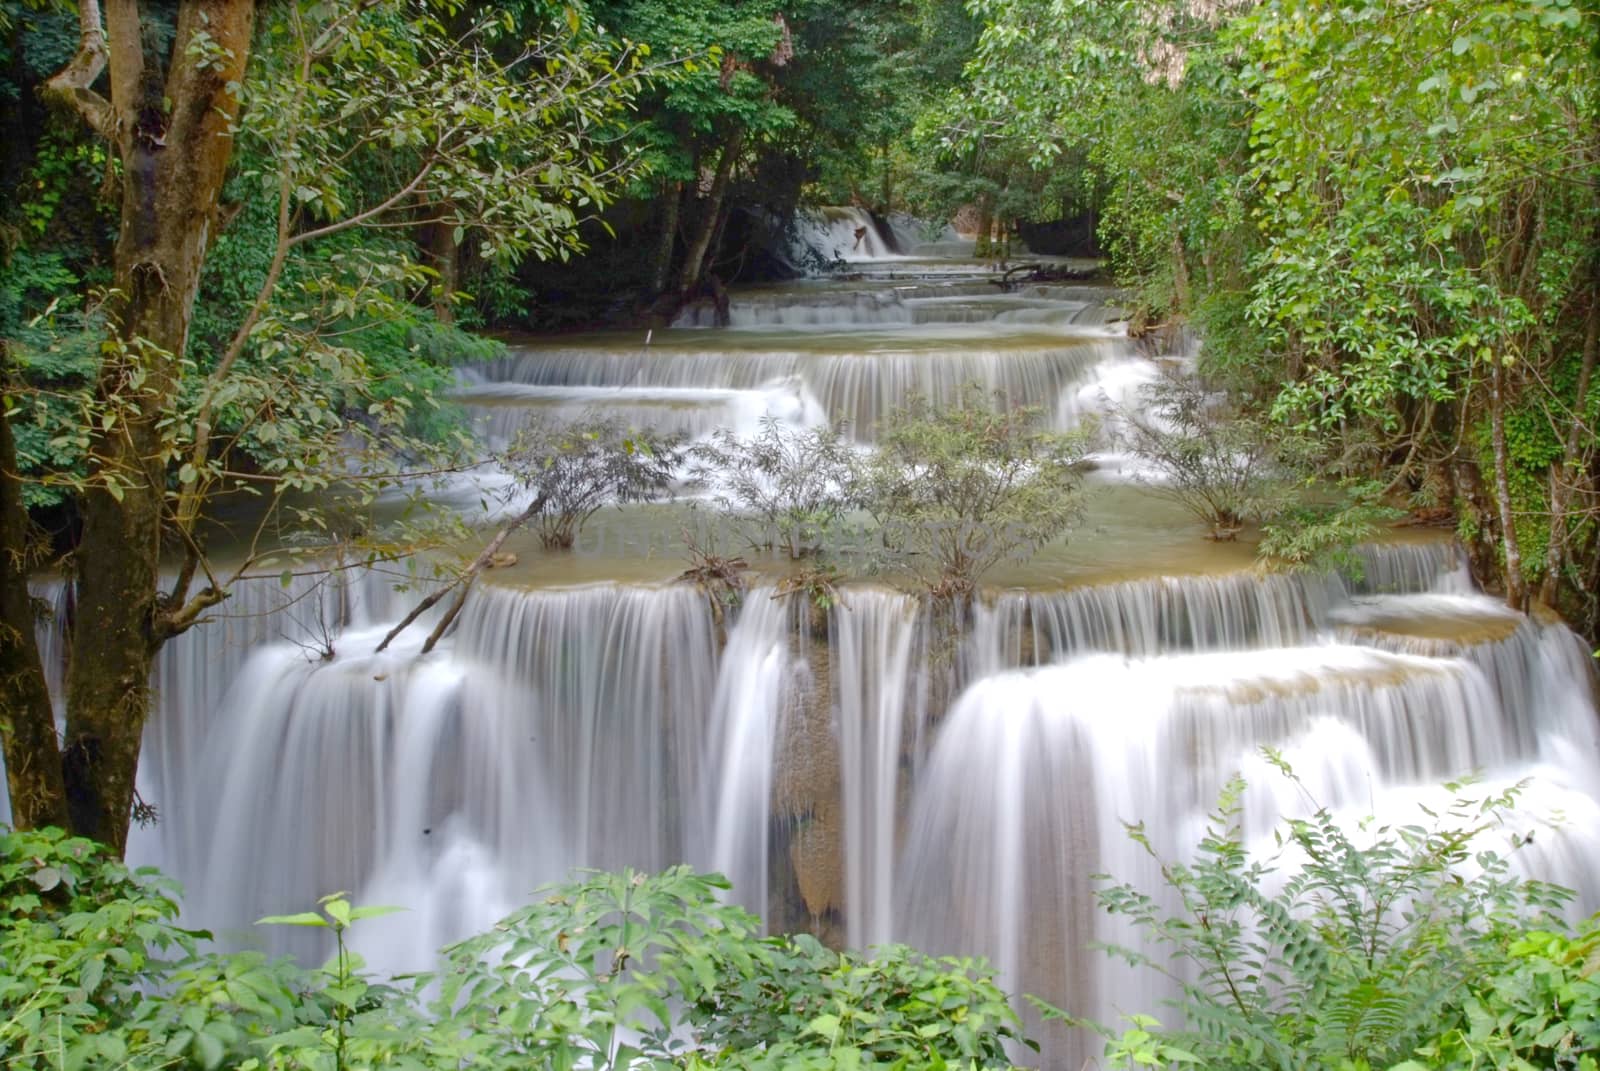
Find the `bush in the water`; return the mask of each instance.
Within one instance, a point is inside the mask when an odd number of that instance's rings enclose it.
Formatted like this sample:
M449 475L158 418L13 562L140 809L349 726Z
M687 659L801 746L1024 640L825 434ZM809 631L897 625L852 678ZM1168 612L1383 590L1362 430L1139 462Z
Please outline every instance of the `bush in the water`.
M880 432L878 450L862 462L854 484L859 503L879 523L878 536L896 564L913 572L936 597L963 598L972 594L982 574L1005 560L1022 560L1064 534L1080 513L1080 469L1087 433L1059 434L1044 428L1038 409L1007 405L1003 396L990 399L978 385L968 385L959 406L937 409L918 397L892 414Z
M1102 1025L1085 1024L1107 1036L1106 1059L1112 1067L1194 1066L1215 1069L1595 1068L1600 1044L1600 930L1592 919L1573 937L1557 914L1573 895L1567 890L1512 875L1506 859L1485 847L1486 834L1503 826L1518 793L1466 793L1456 784L1448 808L1418 824L1343 823L1325 809L1283 825L1269 859L1251 851L1240 828L1242 780L1228 785L1192 863L1159 860L1167 888L1160 896L1115 883L1100 892L1103 907L1130 920L1171 957L1160 962L1132 949L1111 952L1164 973L1179 989L1166 1026L1150 1015L1130 1015L1131 1028L1118 1033ZM1142 826L1129 833L1155 855Z
M854 456L841 425L797 427L769 415L762 418L758 432L746 438L724 427L694 449L696 479L711 489L719 506L730 513L746 542L754 549L782 549L792 560L824 550L837 539L844 514L850 507Z
M531 496L538 507L531 520L545 550L570 550L584 523L604 505L654 501L665 494L678 471L681 449L679 438L627 427L614 417L590 415L576 421L538 420L523 430L497 460L513 480L518 493Z
M901 947L879 948L871 959L829 951L809 937L760 937L758 919L717 900L726 882L678 867L659 875L602 874L552 889L487 932L443 950L438 970L384 984L366 976L345 942L346 930L380 909L354 908L341 894L324 899L320 910L262 921L326 928L336 940L333 959L312 972L254 954L207 951L207 934L177 927L173 888L151 872L133 873L93 843L50 832L0 833L0 1050L6 1070L82 1068L393 1069L678 1068L1008 1067L1003 1044L1017 1037L1017 1018L981 963L931 958Z
M1300 481L1297 470L1296 441L1262 417L1249 413L1190 374L1168 371L1141 390L1141 407L1124 407L1119 413L1128 447L1160 475L1146 482L1158 493L1170 498L1210 529L1210 539L1231 541L1245 525L1272 517L1294 497Z

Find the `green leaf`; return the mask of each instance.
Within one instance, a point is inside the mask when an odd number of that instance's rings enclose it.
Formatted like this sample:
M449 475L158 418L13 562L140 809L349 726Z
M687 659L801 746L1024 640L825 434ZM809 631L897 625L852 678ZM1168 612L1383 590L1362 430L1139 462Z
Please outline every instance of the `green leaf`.
M355 921L367 918L379 917L407 911L404 907L388 905L369 905L352 909L349 913L349 921Z
M278 925L329 928L329 921L317 912L303 912L291 915L268 916L257 919L255 925Z

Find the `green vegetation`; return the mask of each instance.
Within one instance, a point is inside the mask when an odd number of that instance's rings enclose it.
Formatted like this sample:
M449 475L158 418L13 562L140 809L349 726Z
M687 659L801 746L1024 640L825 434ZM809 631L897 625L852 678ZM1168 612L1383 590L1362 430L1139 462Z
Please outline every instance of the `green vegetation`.
M972 152L1003 145L1035 172L1081 171L1082 185L1102 191L1101 235L1118 273L1140 296L1134 328L1189 318L1205 336L1201 370L1285 427L1313 437L1334 482L1368 483L1419 508L1447 507L1459 519L1479 579L1522 608L1536 595L1592 634L1600 628L1600 543L1596 537L1596 326L1600 321L1600 122L1596 122L1600 14L1578 2L1394 4L1378 0L1283 0L1238 4L984 0L985 28L943 131L950 146ZM1314 544L1345 526L1316 515ZM1286 530L1279 547L1305 546Z
M681 458L681 441L628 429L612 418L596 417L568 423L541 421L523 430L497 460L512 478L519 492L533 497L531 521L545 549L570 550L584 523L604 505L652 501L666 494L678 470Z
M1079 514L1083 435L1061 435L1041 429L1039 412L1025 407L1007 407L1000 397L992 407L976 386L967 389L962 406L936 410L919 398L894 413L879 432L878 450L865 459L856 483L855 498L877 523L876 535L890 555L893 567L908 569L932 594L949 600L970 597L981 575L1006 559L1026 559L1040 547L1062 536Z
M1157 492L1178 502L1185 510L1208 527L1212 540L1232 540L1247 523L1258 523L1276 516L1292 502L1296 485L1302 482L1296 469L1296 447L1304 447L1303 440L1277 441L1272 426L1255 414L1244 412L1219 392L1209 391L1197 378L1169 372L1141 391L1143 406L1137 411L1125 410L1119 414L1126 427L1127 445L1139 458L1153 466L1159 476L1150 482Z
M1288 1068L1593 1068L1600 1053L1600 979L1594 977L1600 926L1593 918L1573 935L1560 918L1571 892L1514 875L1508 859L1486 843L1503 834L1520 787L1498 795L1467 785L1446 785L1455 797L1437 813L1424 810L1413 823L1342 819L1322 809L1282 826L1270 848L1247 843L1241 828L1242 781L1229 784L1192 861L1160 860L1164 894L1111 883L1099 895L1106 910L1129 918L1170 960L1119 948L1111 952L1164 974L1179 993L1167 1026L1148 1014L1129 1015L1132 1027L1119 1032L1096 1026L1108 1039L1106 1058L1113 1067ZM1141 826L1129 834L1154 854Z
M353 907L344 893L326 897L317 911L261 919L261 924L322 928L332 937L329 962L315 971L211 947L208 935L179 927L174 889L151 872L131 873L101 846L45 830L0 835L0 1046L10 1068L45 1071L98 1067L302 1071L353 1068L668 1068L1007 1067L1003 1044L1017 1037L1018 1020L980 962L929 958L902 947L881 948L870 958L828 951L809 937L760 937L759 920L718 900L727 883L680 868L658 875L600 874L542 891L539 899L483 933L443 950L437 970L384 981L367 975L349 943L364 919L398 909Z
M722 428L693 450L695 479L710 488L718 505L734 519L747 543L754 549L782 548L792 560L826 549L838 540L845 513L850 509L856 459L840 425L803 429L767 416L754 436L742 437Z

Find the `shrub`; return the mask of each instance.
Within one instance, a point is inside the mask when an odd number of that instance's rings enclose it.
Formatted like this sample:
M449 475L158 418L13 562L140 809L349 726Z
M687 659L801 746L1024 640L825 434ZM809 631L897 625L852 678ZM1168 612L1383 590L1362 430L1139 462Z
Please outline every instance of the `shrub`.
M913 399L907 407L892 414L881 431L878 451L862 462L855 484L860 505L877 521L883 546L938 597L959 598L970 595L982 574L1005 559L1025 559L1043 545L1061 536L1079 515L1083 436L1055 434L1041 427L1037 409L988 405L980 387L968 386L959 407L934 411L924 399Z
M1017 1019L982 963L933 958L899 947L880 948L869 958L829 951L809 937L761 937L759 919L720 901L727 882L680 867L658 874L596 874L549 890L487 932L444 949L438 970L384 984L366 975L345 937L364 918L394 909L353 907L341 893L323 899L317 911L262 919L261 923L323 928L334 938L333 957L316 971L265 962L258 954L203 951L207 935L175 926L176 903L153 873L132 874L96 845L49 832L0 835L0 1048L10 1069L153 1068L325 1071L377 1067L414 1071L520 1071L528 1067L797 1069L866 1066L997 1068L1007 1066L1003 1045L1017 1038Z
M1159 472L1159 478L1144 481L1209 527L1212 540L1232 540L1246 523L1271 517L1295 498L1294 464L1300 443L1286 432L1236 407L1189 375L1169 372L1142 390L1143 412L1121 411L1128 449Z
M675 478L681 458L680 440L629 429L612 417L592 417L573 422L540 421L522 431L509 449L496 458L522 491L532 494L540 507L531 519L545 549L570 549L583 524L605 504L650 501L663 495Z
M711 489L719 506L736 516L747 544L756 549L782 548L792 560L824 549L837 532L843 515L849 509L854 455L840 425L804 429L769 416L763 417L757 434L745 438L723 428L694 450L696 479Z
M1427 825L1362 823L1355 834L1325 809L1283 826L1272 858L1258 858L1244 842L1239 821L1243 782L1235 779L1226 789L1192 863L1161 860L1168 899L1116 883L1099 894L1105 909L1128 917L1171 957L1165 964L1124 948L1116 953L1165 973L1178 986L1180 1025L1164 1028L1152 1016L1133 1016L1133 1028L1119 1035L1102 1026L1110 1064L1121 1067L1195 1063L1206 1068L1390 1068L1425 1059L1423 1066L1469 1066L1476 1042L1516 1022L1538 1025L1523 1032L1524 1056L1539 1043L1550 1049L1569 1032L1582 1031L1588 1046L1600 1038L1593 1016L1596 992L1584 979L1583 1003L1562 1005L1571 992L1512 950L1535 949L1565 963L1570 980L1581 974L1573 949L1594 947L1594 936L1573 944L1527 936L1526 927L1560 932L1556 911L1571 898L1568 891L1511 875L1506 859L1479 843L1514 805L1517 789L1500 794L1467 793L1453 784L1454 801ZM1501 1013L1490 1015L1483 994L1499 994ZM1141 827L1131 828L1133 838L1155 854ZM1507 1033L1494 1041L1508 1057L1514 1050Z

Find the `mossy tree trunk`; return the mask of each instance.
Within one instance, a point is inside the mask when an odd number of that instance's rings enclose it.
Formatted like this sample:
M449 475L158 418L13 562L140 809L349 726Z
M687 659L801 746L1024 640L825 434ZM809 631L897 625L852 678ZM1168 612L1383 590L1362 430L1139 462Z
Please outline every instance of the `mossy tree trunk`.
M165 69L146 60L138 0L106 0L104 24L96 0L80 0L80 51L46 87L47 97L77 113L111 143L122 164L121 224L115 247L112 297L107 304L109 331L96 384L87 478L80 496L84 530L76 552L77 609L66 688L67 728L59 765L72 830L122 850L127 838L141 738L150 702L149 675L159 645L177 631L175 612L187 592L161 593L159 574L169 467L175 449L165 428L179 393L193 308L228 166L256 8L254 0L184 0L178 8L171 58ZM93 89L102 71L109 69L110 99ZM6 627L21 628L8 601Z
M724 147L694 230L687 247L679 278L678 291L684 300L689 300L699 288L713 241L721 220L723 203L743 146L744 133L741 129L733 135Z
M32 600L27 588L29 557L29 523L22 501L15 444L8 421L0 419L0 747L3 751L13 824L24 829L67 824L65 788L50 696L34 634ZM9 365L5 343L0 341L0 399L8 382Z

